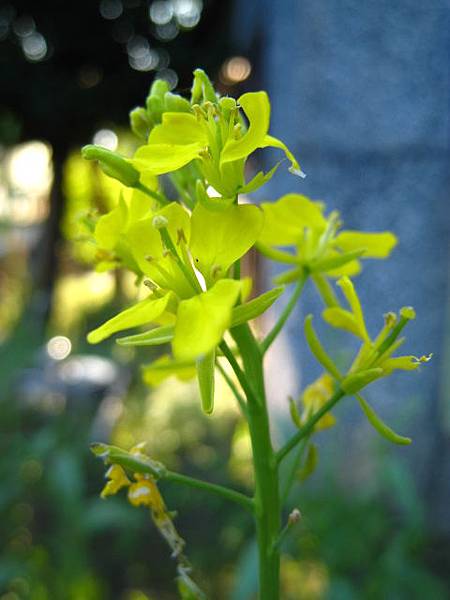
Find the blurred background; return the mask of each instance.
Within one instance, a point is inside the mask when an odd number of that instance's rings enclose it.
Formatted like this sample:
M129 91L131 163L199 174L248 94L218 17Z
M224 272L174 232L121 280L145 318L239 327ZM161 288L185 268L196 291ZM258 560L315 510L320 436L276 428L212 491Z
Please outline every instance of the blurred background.
M298 157L308 178L300 182L281 169L260 197L274 199L289 191L305 193L341 211L347 227L369 230L393 229L401 241L389 262L368 265L358 282L371 327L378 327L384 312L412 304L419 317L408 329L408 353L434 353L434 360L419 374L393 377L368 396L389 424L414 438L413 446L399 450L378 439L350 400L336 410L339 426L320 436L320 470L295 490L288 502L302 510L302 525L285 546L282 599L394 600L450 597L450 423L448 255L449 249L449 192L448 125L449 103L449 6L444 0L392 2L269 0L82 0L75 3L4 0L0 5L0 561L0 600L175 600L174 563L145 511L131 508L123 497L99 500L104 468L87 451L90 440L108 441L127 448L145 439L153 456L173 469L245 490L251 485L250 442L224 386L213 418L205 418L199 409L195 386L171 380L152 390L141 383L139 365L156 357L150 351L132 353L109 342L90 348L85 341L86 332L133 299L133 281L124 273L94 273L83 215L106 211L116 203L118 188L91 163L81 161L79 146L93 142L130 155L136 143L127 128L129 110L142 103L155 76L165 78L173 89L188 94L194 67L204 67L221 92L237 96L246 90L268 89L272 103L272 132L286 141ZM178 510L177 522L198 580L211 599L249 600L255 597L255 559L252 526L246 515L218 499L167 484L161 486L169 508ZM275 435L279 441L290 434L286 399L319 374L301 340L301 318L316 302L308 292L284 336L274 347L269 360L269 388ZM323 335L345 361L353 349L324 330ZM268 282L275 269L260 265L260 276ZM257 160L271 163L269 152Z

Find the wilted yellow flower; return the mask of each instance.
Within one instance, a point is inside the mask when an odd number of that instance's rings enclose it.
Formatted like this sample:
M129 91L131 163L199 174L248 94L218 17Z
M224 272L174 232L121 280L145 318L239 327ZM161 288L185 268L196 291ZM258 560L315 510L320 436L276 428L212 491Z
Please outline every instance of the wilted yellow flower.
M302 415L302 422L305 423L330 399L333 394L334 389L333 384L333 378L328 373L324 373L314 382L305 388L302 397L302 401L304 408ZM319 420L315 427L316 431L322 430L331 427L335 424L336 420L332 414L328 412Z
M131 483L122 467L116 464L112 464L106 472L105 476L108 480L104 488L101 493L101 497L105 498L108 496L116 494L122 488L130 485Z

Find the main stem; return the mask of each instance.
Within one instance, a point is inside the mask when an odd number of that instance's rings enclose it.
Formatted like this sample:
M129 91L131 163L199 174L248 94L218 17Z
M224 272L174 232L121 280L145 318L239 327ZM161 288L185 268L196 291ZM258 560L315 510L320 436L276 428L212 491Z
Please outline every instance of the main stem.
M279 487L277 461L271 442L268 413L265 392L263 366L263 354L248 325L244 324L232 329L232 334L239 348L242 357L244 372L249 384L250 389L246 392L247 398L248 420L253 456L255 483L255 494L254 501L259 563L259 600L279 600L279 582L280 560L279 551L276 544L281 527Z

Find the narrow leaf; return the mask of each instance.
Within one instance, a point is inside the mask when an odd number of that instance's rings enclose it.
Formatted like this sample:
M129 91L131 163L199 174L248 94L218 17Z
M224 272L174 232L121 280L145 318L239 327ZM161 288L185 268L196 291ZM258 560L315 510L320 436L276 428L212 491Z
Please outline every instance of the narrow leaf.
M321 343L313 327L312 323L313 315L308 315L305 320L304 326L305 334L308 344L312 352L319 362L335 379L340 380L341 378L341 374L331 358L326 352Z
M254 299L246 303L237 306L233 308L232 317L232 327L234 327L255 318L267 310L278 298L284 291L284 286L280 286L266 292Z
M368 403L358 394L355 395L362 409L371 425L375 428L382 437L393 443L401 445L409 445L412 441L410 438L402 436L393 431L389 426L385 424Z
M173 339L174 333L174 326L161 326L139 334L119 338L115 341L120 345L125 346L153 346L168 343Z

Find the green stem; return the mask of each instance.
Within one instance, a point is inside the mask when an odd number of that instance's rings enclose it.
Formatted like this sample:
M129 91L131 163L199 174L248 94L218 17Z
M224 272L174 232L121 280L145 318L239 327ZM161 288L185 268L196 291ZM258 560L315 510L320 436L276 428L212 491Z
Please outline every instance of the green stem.
M149 196L157 201L163 206L169 205L169 201L162 195L152 190L140 182L134 187L140 191Z
M312 432L316 424L325 414L331 410L334 406L345 394L344 390L338 389L333 395L327 403L323 405L321 409L314 414L310 419L276 454L276 459L278 465L285 457L298 443Z
M309 274L305 271L302 276L298 281L296 285L293 293L290 299L284 308L278 320L272 329L267 335L261 344L261 349L263 354L267 352L267 351L282 329L295 306L301 294Z
M254 511L254 503L253 499L241 493L227 487L197 479L175 472L167 471L163 478L165 480L170 481L203 490L239 504L247 510L253 513Z
M254 498L259 564L259 600L279 600L279 581L280 557L277 542L281 525L278 472L275 456L272 446L269 425L269 418L264 388L263 357L260 347L247 324L232 328L231 332L240 350L243 362L245 378L252 382L252 388L256 392L247 396L248 422L252 446L255 483L255 494Z

